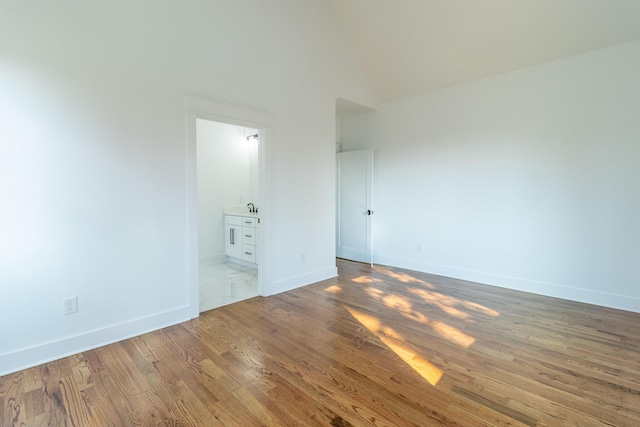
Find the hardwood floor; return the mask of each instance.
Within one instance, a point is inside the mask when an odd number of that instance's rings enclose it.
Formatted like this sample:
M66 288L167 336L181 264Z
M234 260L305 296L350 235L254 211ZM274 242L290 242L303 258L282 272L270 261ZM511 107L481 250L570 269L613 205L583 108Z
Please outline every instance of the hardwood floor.
M256 298L204 313L198 319L0 378L0 426L316 426L485 426L489 425L538 426L640 426L640 315L382 266L375 267L339 260L340 277L268 298Z

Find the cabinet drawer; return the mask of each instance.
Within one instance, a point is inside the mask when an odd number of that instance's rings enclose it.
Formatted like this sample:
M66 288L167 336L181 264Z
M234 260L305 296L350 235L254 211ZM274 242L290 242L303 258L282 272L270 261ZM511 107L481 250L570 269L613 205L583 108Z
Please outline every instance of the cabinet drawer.
M257 223L257 219L254 217L242 217L242 225L246 227L255 227Z
M252 245L243 245L243 254L242 259L249 262L254 263L256 263L256 246Z
M243 227L243 231L242 238L243 244L256 245L256 228L250 227Z
M227 215L225 215L225 224L235 225L242 226L243 224L243 217L239 216Z

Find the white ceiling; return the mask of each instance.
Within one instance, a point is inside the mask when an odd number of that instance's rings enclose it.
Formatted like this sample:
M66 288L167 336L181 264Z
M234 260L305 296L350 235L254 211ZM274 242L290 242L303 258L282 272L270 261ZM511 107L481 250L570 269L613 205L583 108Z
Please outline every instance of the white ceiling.
M373 91L381 103L536 65L619 44L640 39L640 0L328 0L339 29L352 50Z

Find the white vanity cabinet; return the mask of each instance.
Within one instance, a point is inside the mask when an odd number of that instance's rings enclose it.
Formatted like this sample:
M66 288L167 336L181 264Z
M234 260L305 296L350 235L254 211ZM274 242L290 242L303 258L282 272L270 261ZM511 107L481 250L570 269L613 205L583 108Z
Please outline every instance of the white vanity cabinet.
M243 241L242 240L242 217L225 215L225 255L236 258L242 258Z
M243 239L243 244L242 259L248 262L253 263L257 263L256 252L257 245L256 240L256 231L257 219L254 217L242 217L243 227L243 231L242 235Z
M231 215L225 215L225 254L231 258L231 261L240 260L253 264L257 264L257 217L250 217Z

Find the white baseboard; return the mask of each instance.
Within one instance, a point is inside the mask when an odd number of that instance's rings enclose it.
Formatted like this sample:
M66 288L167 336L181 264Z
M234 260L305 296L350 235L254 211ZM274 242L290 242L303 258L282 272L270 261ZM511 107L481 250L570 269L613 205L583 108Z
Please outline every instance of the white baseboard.
M188 305L176 309L150 316L114 325L101 329L91 331L59 340L50 342L0 355L0 376L15 372L106 345L183 322L191 319L190 314L192 310Z
M225 254L223 253L221 254L212 255L210 256L200 257L198 261L199 264L209 264L220 263L225 262L227 258Z
M228 257L228 262L249 268L254 269L258 269L258 264L249 262L241 259L232 257Z
M432 264L378 255L373 257L375 263L458 279L547 296L606 307L640 313L640 299L632 297L572 287L564 285L542 282L490 273Z
M291 290L300 287L332 278L337 276L337 267L334 266L295 277L274 282L270 287L265 296L273 295Z

